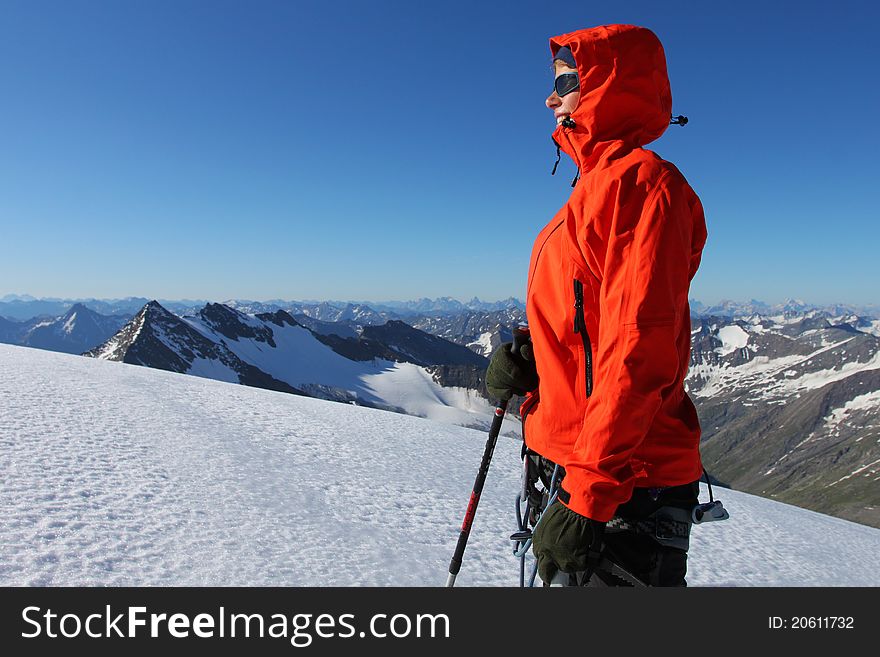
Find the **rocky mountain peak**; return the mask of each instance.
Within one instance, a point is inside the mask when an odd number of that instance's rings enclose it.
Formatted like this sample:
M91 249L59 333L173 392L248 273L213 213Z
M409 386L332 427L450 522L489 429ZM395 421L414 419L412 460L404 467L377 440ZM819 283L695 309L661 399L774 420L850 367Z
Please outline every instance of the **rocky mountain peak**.
M263 321L271 323L281 327L286 325L293 326L300 326L301 324L294 319L288 312L279 309L273 313L263 313L256 315L257 318Z
M216 303L208 303L199 312L199 317L210 327L217 332L232 340L238 340L242 338L249 338L275 345L271 329L267 327L258 319L222 304Z
M138 314L138 316L169 317L174 315L165 308L156 300L152 300L145 304L144 306Z
M90 309L81 302L75 302L65 314L66 319L67 318L77 313L92 313L91 309Z

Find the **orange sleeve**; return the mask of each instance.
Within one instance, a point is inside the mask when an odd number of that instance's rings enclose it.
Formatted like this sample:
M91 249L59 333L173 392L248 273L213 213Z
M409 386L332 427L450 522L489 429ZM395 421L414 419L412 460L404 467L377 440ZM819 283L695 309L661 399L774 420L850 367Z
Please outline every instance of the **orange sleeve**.
M609 521L619 505L629 499L642 467L632 456L646 436L662 400L688 363L681 363L675 339L688 310L687 299L690 280L697 263L693 263L694 219L696 196L681 176L664 172L645 202L634 208L618 207L618 217L610 232L599 296L600 326L594 362L594 387L587 406L585 420L567 463L563 498L573 511L598 521Z

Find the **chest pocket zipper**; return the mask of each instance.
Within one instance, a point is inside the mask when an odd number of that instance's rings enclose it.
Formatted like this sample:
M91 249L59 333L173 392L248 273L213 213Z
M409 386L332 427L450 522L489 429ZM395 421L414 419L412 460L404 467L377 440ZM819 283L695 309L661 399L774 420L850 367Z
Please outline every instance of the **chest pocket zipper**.
M591 396L593 385L592 362L592 355L590 339L586 327L584 312L583 283L577 279L574 279L575 312L574 323L574 332L580 335L583 346L585 359L585 370L586 392L587 397Z

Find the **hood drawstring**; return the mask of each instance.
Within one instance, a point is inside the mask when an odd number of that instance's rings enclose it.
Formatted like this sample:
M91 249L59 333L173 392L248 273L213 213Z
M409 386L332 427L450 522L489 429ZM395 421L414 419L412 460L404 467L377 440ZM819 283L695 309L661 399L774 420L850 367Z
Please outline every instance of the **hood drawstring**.
M561 158L561 146L552 136L551 139L556 147L556 159L550 175L555 175L559 163ZM562 126L570 129L575 127L576 125L573 119L569 116L564 119L561 123ZM573 181L570 186L574 187L580 176L580 172L579 169Z
M551 171L551 175L555 175L557 168L561 158L561 149L558 143L557 144L554 138L554 144L556 144L557 154L557 158ZM580 169L578 169L574 178L571 183L571 187L575 187L580 177Z
M551 176L555 174L559 163L561 158L561 148L559 144L551 137L552 141L556 146L556 160L554 164L551 172Z

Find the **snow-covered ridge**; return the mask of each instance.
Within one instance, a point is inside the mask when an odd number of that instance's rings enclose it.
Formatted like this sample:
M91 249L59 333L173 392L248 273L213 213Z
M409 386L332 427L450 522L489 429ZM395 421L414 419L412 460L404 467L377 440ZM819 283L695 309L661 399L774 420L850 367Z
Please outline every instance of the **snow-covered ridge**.
M817 357L835 350L845 357L846 351L840 349L866 331L852 331L844 339L828 340L828 327L802 330L793 335L782 332L784 325L752 319L749 323L741 320L720 327L717 323L709 324L708 329L720 345L711 350L722 359L740 350L744 361L740 363L703 361L691 364L687 377L692 381L698 380L701 385L696 388L694 396L708 398L739 388L749 387L755 395L746 401L751 403L760 399L782 399L804 390L815 389L856 374L880 368L880 349L866 360L841 361L838 366L820 369L810 367ZM768 337L814 347L811 352L772 356L762 354L762 345L753 343L751 337L764 338ZM702 328L692 329L692 336L700 332ZM692 382L688 389L695 389Z
M486 436L481 432L373 409L345 405L134 366L0 344L0 470L3 474L0 504L0 585L110 585L437 586L443 583ZM693 528L688 580L691 585L750 586L879 586L880 574L869 566L880 551L880 530L733 491L716 489L732 519ZM464 585L516 586L519 566L511 554L512 499L519 486L520 442L502 437L496 451L458 583Z
M220 304L208 304L197 314L178 318L153 300L112 339L88 354L101 359L121 361L224 381L303 393L313 396L375 407L477 428L489 427L493 416L493 406L475 390L466 387L442 385L422 363L426 361L410 355L410 349L423 351L422 357L443 357L451 364L462 358L476 366L484 360L467 349L415 330L399 322L392 322L381 328L369 328L370 335L387 334L389 339L383 342L391 351L415 362L398 362L385 350L385 357L354 359L337 351L322 338L298 323L288 314L282 311L257 317ZM506 420L503 431L518 434L520 430L517 422ZM403 340L413 339L411 348L394 347L394 335Z

